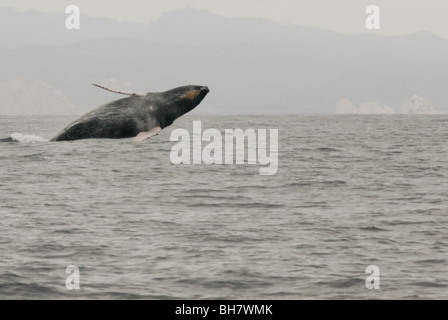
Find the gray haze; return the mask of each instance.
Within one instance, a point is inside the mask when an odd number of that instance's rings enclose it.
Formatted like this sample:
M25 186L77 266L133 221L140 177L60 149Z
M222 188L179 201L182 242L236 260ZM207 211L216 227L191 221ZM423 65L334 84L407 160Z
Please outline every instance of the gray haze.
M2 72L0 76L0 114L63 114L82 113L121 96L92 87L91 83L98 82L117 89L141 92L166 90L176 86L191 84L207 85L212 90L206 101L195 112L205 113L334 113L339 100L347 98L356 105L368 102L383 104L398 112L403 103L415 94L431 100L436 110L448 112L448 60L448 41L428 32L392 37L372 35L344 35L331 31L293 25L284 25L263 19L227 18L205 11L187 9L168 12L149 25L82 16L81 30L66 30L65 25L66 14L31 11L20 13L8 8L0 9L0 62Z
M386 35L401 35L424 31L428 31L448 39L448 24L447 20L448 4L445 0L377 0L373 1L369 0L259 0L255 1L243 0L140 0L121 1L117 0L41 0L37 1L31 0L1 0L0 5L14 8L21 11L29 9L48 12L65 12L66 6L74 4L79 6L84 14L97 17L106 17L124 21L130 21L144 23L149 23L159 18L161 14L172 10L189 8L209 11L226 17L263 18L283 24L294 24L322 28L348 34L371 33ZM381 30L372 32L364 28L365 12L366 7L373 4L381 8L382 25Z

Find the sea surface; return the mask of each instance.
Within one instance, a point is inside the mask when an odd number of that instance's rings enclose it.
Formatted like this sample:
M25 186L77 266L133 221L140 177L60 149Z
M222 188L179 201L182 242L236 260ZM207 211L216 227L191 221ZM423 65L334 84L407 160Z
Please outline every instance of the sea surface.
M13 135L18 142L0 142L0 299L448 299L448 116L339 116L335 115L253 116L219 116L191 114L181 118L159 135L142 143L125 140L84 140L72 142L47 142L51 138L76 117L26 117L0 116L0 139ZM248 164L206 165L173 165L169 153L176 142L170 142L170 132L177 127L192 131L192 120L201 121L203 129L279 129L278 172L271 176L259 175L260 166ZM366 289L367 269L371 264L379 268L379 289ZM67 290L68 265L78 266L80 290Z

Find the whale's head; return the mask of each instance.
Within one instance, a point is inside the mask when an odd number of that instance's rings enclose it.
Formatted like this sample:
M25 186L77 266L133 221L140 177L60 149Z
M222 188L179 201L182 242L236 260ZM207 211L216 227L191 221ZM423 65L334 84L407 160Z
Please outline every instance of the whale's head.
M207 86L189 85L172 89L168 91L161 93L163 98L164 102L168 109L178 117L190 111L200 104L201 102L209 92L209 88Z

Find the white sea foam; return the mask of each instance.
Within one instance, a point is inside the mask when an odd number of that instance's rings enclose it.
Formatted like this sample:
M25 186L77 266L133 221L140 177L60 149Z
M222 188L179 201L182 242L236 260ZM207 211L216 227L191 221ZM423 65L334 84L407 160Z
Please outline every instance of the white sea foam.
M19 133L14 133L10 136L13 140L14 141L24 143L33 143L44 142L48 142L48 140L43 138L36 135L32 135Z

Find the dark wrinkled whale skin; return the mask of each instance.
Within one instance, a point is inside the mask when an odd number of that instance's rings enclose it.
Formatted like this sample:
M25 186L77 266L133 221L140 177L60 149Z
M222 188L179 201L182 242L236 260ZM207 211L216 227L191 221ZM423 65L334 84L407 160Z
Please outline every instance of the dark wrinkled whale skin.
M140 133L148 132L154 129L163 129L173 123L176 119L195 108L204 98L209 91L208 87L203 86L189 85L163 92L149 93L145 95L140 95L134 94L126 98L114 101L104 105L84 115L80 118L69 125L50 141L68 141L84 139L116 139L136 137Z

